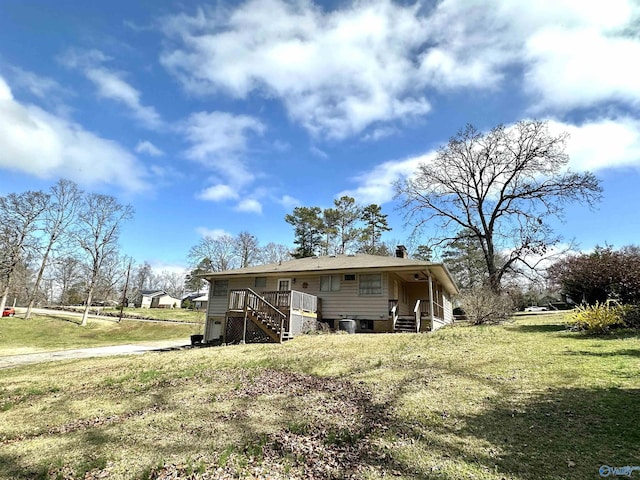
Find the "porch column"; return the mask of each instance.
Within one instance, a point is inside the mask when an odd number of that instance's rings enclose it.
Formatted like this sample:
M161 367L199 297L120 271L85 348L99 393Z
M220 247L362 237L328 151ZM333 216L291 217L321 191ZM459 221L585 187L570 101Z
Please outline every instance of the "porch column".
M433 331L434 313L434 306L433 291L433 287L432 276L430 272L428 274L429 297L429 315L431 324L430 327Z

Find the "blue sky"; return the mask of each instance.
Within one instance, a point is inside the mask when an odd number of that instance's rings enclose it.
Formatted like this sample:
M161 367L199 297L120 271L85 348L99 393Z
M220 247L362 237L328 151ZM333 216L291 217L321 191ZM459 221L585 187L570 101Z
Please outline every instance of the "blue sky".
M328 207L339 194L352 194L361 204L380 203L393 228L386 238L404 240L411 233L393 199L392 182L412 174L416 166L469 121L481 130L527 118L548 119L552 128L572 134L568 147L573 170L594 170L604 186L604 199L595 212L576 204L567 210L566 223L557 225L567 239L575 238L583 250L607 243L617 246L639 242L640 224L636 199L640 182L640 8L636 1L582 1L458 0L438 2L372 1L289 2L273 0L239 2L87 1L2 0L0 14L0 194L48 187L61 177L72 179L88 190L111 194L136 208L135 220L125 226L121 240L124 252L159 269L184 267L188 250L205 234L252 232L263 245L271 241L292 245L293 233L283 216L299 205Z

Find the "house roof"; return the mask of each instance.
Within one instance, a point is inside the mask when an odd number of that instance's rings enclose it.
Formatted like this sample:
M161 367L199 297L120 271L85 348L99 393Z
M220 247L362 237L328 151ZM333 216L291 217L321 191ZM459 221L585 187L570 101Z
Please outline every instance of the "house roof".
M140 295L152 298L160 297L164 296L168 296L173 299L177 299L178 298L174 297L165 291L163 290L140 290Z
M153 297L164 295L166 294L166 292L162 290L140 290L140 295L144 296Z
M409 273L425 271L430 271L451 293L458 293L458 289L450 273L444 264L412 259L362 254L355 255L343 255L310 257L281 262L217 272L206 273L199 276L208 280L213 280L219 278L229 278L243 276L271 276L278 275L351 270L388 271Z
M193 298L192 302L193 301L198 301L202 302L204 301L208 301L208 294L203 294L203 295Z

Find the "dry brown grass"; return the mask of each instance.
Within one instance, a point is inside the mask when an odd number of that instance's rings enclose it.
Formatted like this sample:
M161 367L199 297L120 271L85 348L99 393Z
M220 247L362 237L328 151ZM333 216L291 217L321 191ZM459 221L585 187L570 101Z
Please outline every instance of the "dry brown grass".
M270 478L344 478L409 478L486 479L595 478L601 464L620 466L638 461L640 434L633 420L640 417L640 340L634 332L596 338L564 330L559 316L528 316L504 326L446 328L433 335L309 335L281 345L244 345L60 363L0 371L0 478L14 478L122 478Z

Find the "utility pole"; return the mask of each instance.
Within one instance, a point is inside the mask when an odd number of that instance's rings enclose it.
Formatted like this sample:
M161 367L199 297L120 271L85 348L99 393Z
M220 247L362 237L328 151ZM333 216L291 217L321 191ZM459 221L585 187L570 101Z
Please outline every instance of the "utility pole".
M123 313L125 301L127 300L127 293L130 275L130 272L132 260L131 257L128 264L126 279L123 293L123 297L121 303L120 313L118 321L120 323L123 317Z

